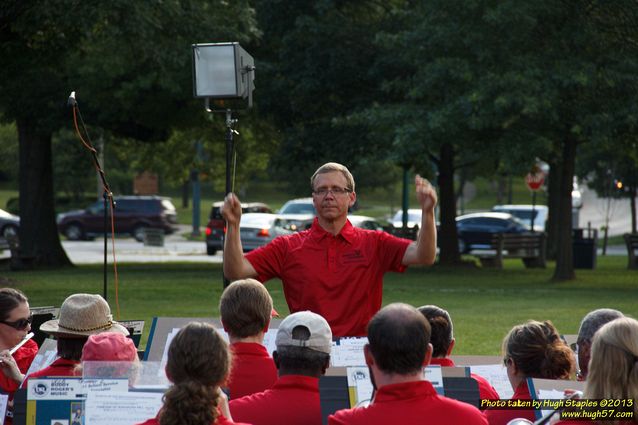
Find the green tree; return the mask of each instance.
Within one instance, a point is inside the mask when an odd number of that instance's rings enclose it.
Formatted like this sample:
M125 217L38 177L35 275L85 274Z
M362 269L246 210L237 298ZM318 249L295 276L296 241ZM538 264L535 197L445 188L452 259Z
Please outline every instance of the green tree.
M10 0L4 2L0 15L0 53L6 62L0 69L0 114L4 119L16 122L20 146L20 201L21 219L20 242L22 256L29 259L27 266L53 267L70 264L60 244L55 221L51 157L51 136L60 128L69 125L70 117L65 105L70 90L76 90L86 119L93 125L117 134L142 140L157 141L165 139L172 128L201 119L197 102L192 99L190 45L194 43L227 40L245 41L257 35L252 10L246 1L175 0L166 2L131 2L122 0L100 3L66 0L57 2Z

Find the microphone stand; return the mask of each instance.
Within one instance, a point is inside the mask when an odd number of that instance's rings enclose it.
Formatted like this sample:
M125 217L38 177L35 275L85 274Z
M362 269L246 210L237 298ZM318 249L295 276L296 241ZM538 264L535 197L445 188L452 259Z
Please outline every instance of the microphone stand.
M110 203L115 209L115 204L110 187L106 180L105 174L100 164L97 154L97 150L93 147L85 125L80 112L78 104L75 97L75 91L73 91L68 99L68 105L72 107L73 111L74 122L78 136L87 149L91 152L93 163L99 175L102 184L103 190L104 221L103 226L104 243L103 278L103 298L108 301L107 286L107 242L109 209ZM76 116L79 117L81 123L89 143L84 141L77 125L77 121Z

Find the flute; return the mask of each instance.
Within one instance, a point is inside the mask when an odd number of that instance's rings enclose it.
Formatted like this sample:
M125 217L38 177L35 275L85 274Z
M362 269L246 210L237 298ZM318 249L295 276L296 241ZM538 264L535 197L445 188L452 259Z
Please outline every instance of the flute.
M11 349L10 348L9 354L12 355L29 340L34 336L34 332L30 332L15 346Z

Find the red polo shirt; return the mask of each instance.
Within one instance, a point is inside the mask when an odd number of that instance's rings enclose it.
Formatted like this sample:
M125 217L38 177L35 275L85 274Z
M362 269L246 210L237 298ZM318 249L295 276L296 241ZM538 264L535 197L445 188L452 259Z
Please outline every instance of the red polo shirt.
M236 420L257 425L321 425L321 414L318 378L298 375L287 375L279 378L272 388L263 392L247 396L240 399L231 400L229 404L232 417Z
M21 373L26 373L36 355L38 350L38 346L36 342L30 339L12 355ZM12 401L13 397L13 394L21 384L7 377L6 377L4 373L0 372L0 389L9 394Z
M472 405L438 395L429 381L413 381L405 383L386 385L379 389L372 403L367 407L362 407L337 411L334 415L329 416L328 425L376 425L399 424L414 424L477 425L487 425L487 421L482 413Z
M536 421L535 412L533 409L524 410L512 409L486 409L484 412L488 420L490 425L505 425L513 419L522 418L535 422ZM528 400L532 399L525 379L516 389L511 399L514 400Z
M232 359L233 363L229 380L229 393L232 400L263 391L273 386L277 379L277 370L273 360L264 346L258 343L251 343L239 342L231 345L231 350L233 354Z
M471 372L471 376L478 384L480 399L489 399L493 400L500 399L500 397L497 392L486 379ZM432 358L430 364L431 365L439 365L443 367L454 367L455 365L451 358Z
M365 336L367 323L381 307L383 276L388 271L402 272L406 269L402 264L403 255L411 241L395 237L385 232L354 228L348 220L338 235L334 236L323 229L315 218L312 227L308 230L277 238L267 245L248 253L246 257L258 274L258 279L263 282L276 277L282 279L285 298L291 312L309 310L321 315L327 320L332 329L333 336Z
M55 377L76 376L76 366L81 363L78 361L59 358L47 367L38 371L32 373L26 377L21 387L27 389L27 384L29 379L45 377Z

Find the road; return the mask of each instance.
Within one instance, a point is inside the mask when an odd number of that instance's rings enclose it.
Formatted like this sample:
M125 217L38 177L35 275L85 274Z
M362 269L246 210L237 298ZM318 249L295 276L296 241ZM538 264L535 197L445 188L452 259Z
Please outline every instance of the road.
M146 246L132 238L115 238L115 256L118 263L131 262L185 262L222 263L222 254L211 256L206 255L205 243L201 241L189 241L180 235L190 230L190 226L180 226L180 230L176 233L165 237L164 246L160 247ZM87 264L104 263L104 238L97 238L92 241L63 241L62 244L68 256L74 264ZM108 245L108 262L113 263L112 248L112 243L109 238Z

